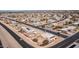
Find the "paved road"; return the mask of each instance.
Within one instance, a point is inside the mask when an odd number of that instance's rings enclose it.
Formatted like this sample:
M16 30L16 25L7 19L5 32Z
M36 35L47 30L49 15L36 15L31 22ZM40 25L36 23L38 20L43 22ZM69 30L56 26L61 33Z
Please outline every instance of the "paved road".
M78 39L79 39L79 32L75 33L77 34L72 35L72 36L67 38L63 41L54 46L50 47L53 48L65 48L71 44Z
M3 48L1 40L0 41L0 48Z
M3 24L1 22L0 25L4 27L15 39L23 48L34 48L28 44L23 40L20 40L21 38L8 28Z
M8 32L5 28L0 25L0 38L2 42L3 47L6 48L8 47L13 48L17 48L17 47L21 48L21 46L10 34L9 32L8 34Z

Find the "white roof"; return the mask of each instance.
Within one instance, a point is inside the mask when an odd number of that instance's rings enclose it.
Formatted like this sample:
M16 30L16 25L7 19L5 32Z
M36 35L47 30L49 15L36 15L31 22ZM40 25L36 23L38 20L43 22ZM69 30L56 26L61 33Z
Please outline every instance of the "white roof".
M69 27L61 29L62 30L68 30L68 29L72 30L76 28L75 26L69 26Z
M51 37L55 36L55 35L48 33L42 34L43 37L47 37L47 38L49 41Z
M79 24L79 22L75 22L74 24Z
M35 30L30 29L29 31L26 27L20 27L26 32L33 32Z

